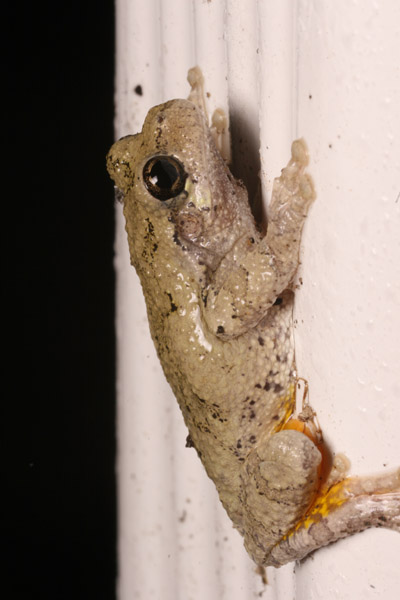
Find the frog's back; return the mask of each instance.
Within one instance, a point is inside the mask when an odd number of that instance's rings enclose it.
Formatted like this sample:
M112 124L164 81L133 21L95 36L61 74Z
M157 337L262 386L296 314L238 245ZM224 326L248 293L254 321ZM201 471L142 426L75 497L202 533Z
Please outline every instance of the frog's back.
M163 321L154 314L154 305L148 309L152 334L164 372L177 398L189 431L191 442L199 452L209 475L215 481L220 493L226 479L226 473L231 473L229 484L231 492L234 481L239 487L239 467L253 447L279 429L293 410L294 386L294 358L292 333L292 316L293 294L289 291L282 294L256 327L234 339L223 341L206 328L199 304L194 302L191 311L178 305Z

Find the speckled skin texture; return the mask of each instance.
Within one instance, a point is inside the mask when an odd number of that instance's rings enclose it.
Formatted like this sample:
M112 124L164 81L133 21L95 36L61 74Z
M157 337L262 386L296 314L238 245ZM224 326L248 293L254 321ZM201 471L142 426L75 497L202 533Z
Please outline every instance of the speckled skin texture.
M366 494L362 480L346 479L321 483L321 452L314 442L300 431L282 429L294 409L295 372L292 328L293 280L298 264L301 231L314 195L312 180L304 171L308 158L303 140L294 141L290 162L275 182L269 214L267 235L262 236L254 222L243 183L234 179L217 149L202 107L189 100L173 100L150 109L141 133L123 138L112 147L108 156L108 171L122 192L131 259L141 281L146 302L151 333L166 377L175 393L189 431L188 445L194 447L218 490L220 498L235 526L243 534L247 551L258 564L280 566L338 538L382 522L383 515L388 526L399 528L400 498L398 473L376 479L368 479L370 490ZM149 190L145 166L151 157L175 157L182 164L184 188L174 197L158 199ZM355 500L368 510L368 526L356 519L361 509L352 507ZM157 187L157 174L152 178Z

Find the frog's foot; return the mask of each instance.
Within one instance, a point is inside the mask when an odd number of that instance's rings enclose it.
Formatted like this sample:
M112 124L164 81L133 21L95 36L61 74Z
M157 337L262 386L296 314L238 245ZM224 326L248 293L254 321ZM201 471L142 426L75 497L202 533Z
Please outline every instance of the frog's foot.
M212 116L210 130L215 143L218 150L225 162L229 164L231 161L231 148L229 128L229 118L223 109L219 108L214 111ZM205 116L208 124L208 116L205 97L204 86L204 77L199 66L195 66L188 71L187 79L191 87L188 99L201 109Z
M291 154L291 158L287 166L281 171L281 176L274 181L272 196L268 219L269 223L273 224L276 233L283 235L302 227L305 218L309 208L315 198L315 191L313 182L311 176L303 171L308 163L308 154L307 147L303 139L299 139L292 142Z
M268 226L266 240L272 254L274 254L280 263L284 264L288 274L288 279L292 278L297 267L302 229L309 209L315 197L314 185L310 175L304 172L308 161L308 152L304 140L300 139L293 142L291 158L288 164L282 171L280 177L274 180L271 202L268 212Z
M264 565L278 567L293 560L302 558L313 551L332 542L371 527L383 527L400 531L400 469L390 474L372 477L348 478L321 491L311 509L306 515L279 543L275 545L265 559Z
M188 70L187 80L191 87L190 93L187 99L200 108L204 114L208 124L208 116L204 92L204 77L201 70L199 66L195 66Z

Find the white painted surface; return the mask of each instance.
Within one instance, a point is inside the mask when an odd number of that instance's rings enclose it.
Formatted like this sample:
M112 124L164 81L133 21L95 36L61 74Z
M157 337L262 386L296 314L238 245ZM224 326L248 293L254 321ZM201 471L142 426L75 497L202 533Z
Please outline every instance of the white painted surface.
M210 112L218 105L231 111L235 171L255 190L260 169L265 200L269 197L272 180L286 163L292 139L304 135L310 148L312 174L319 194L304 231L301 274L303 282L296 299L296 350L299 373L309 379L312 403L317 410L326 437L334 451L345 451L352 460L353 472L367 473L400 463L399 412L400 232L400 5L393 0L384 2L244 0L117 0L117 137L140 130L148 108L167 99L187 96L186 71L198 63L205 74ZM194 451L185 448L186 431L177 405L163 376L149 334L140 286L130 260L119 206L116 248L118 331L119 600L146 599L179 600L249 600L263 592L262 599L365 598L395 600L400 586L400 536L389 531L369 531L319 551L302 565L291 564L278 570L268 569L269 585L265 588L243 548L240 536L233 530ZM133 91L139 83L143 89L142 97Z

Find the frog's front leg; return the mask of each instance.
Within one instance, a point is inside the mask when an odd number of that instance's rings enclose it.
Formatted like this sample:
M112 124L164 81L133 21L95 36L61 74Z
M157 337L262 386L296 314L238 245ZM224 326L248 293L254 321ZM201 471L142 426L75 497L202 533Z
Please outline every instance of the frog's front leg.
M210 329L223 339L238 336L257 324L282 292L290 286L298 265L302 229L309 208L315 196L312 180L304 171L308 161L307 149L303 140L298 140L292 143L292 155L287 167L283 169L280 177L275 179L269 213L267 234L263 237L257 232L254 222L248 221L245 233L223 259L214 273L205 293L204 317Z

